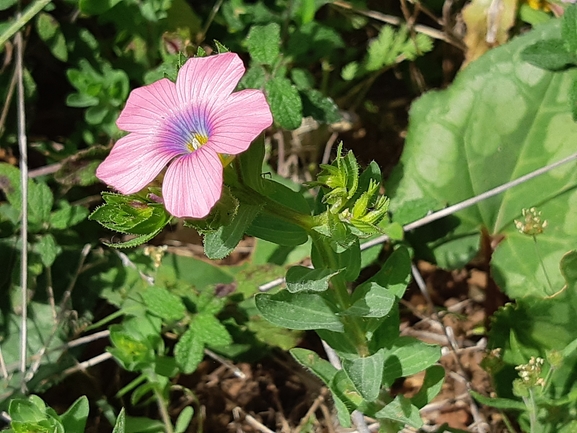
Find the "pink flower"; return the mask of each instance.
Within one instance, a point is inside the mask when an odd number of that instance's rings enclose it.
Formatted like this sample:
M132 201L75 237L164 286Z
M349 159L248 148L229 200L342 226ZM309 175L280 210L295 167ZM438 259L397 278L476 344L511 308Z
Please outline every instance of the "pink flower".
M175 84L166 78L132 91L117 121L118 127L130 133L117 141L110 154L96 170L97 177L123 194L136 193L145 187L169 164L162 185L163 198L167 211L178 217L202 218L206 216L222 194L223 167L219 154L236 155L246 150L254 139L272 123L272 115L262 92L257 90L244 90L232 93L245 71L244 65L237 54L225 53L202 58L191 58L181 67Z

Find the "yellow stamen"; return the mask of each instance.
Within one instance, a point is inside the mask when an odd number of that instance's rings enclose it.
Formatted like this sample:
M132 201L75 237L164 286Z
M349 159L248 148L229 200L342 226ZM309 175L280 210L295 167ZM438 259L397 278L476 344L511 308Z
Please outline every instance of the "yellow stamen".
M197 150L203 145L207 143L208 139L208 137L204 135L198 133L194 133L190 141L186 144L187 148L190 152L193 152Z

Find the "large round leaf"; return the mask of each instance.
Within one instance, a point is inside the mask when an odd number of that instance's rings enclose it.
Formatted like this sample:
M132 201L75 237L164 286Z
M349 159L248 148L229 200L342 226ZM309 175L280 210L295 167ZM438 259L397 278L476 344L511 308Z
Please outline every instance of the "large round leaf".
M577 125L571 118L569 90L577 76L575 69L558 72L545 71L522 61L520 53L525 47L539 40L560 37L559 21L552 21L486 54L466 68L447 90L430 92L418 100L412 107L405 151L390 183L392 198L391 208L394 212L415 199L436 200L440 207L457 203L491 189L574 153L577 147ZM474 252L471 247L483 227L491 235L505 235L493 257L493 269L498 281L510 297L520 297L530 294L544 296L563 287L563 280L558 268L559 261L564 253L574 247L577 240L577 171L573 165L568 164L458 213L458 225L444 224L451 229L443 241L429 244L438 259L455 256L447 254L448 247L453 251ZM522 209L537 206L550 223L544 234L538 236L536 246L532 237L517 233L513 220L522 218ZM544 261L552 287L550 288L540 263ZM450 266L456 263L442 260L443 265Z

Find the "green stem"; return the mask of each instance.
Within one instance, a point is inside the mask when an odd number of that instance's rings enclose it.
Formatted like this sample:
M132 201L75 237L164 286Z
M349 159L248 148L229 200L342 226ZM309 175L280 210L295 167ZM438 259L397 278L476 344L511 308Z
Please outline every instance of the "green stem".
M47 5L53 0L36 0L35 2L31 3L17 19L0 35L0 46L2 46L17 32L29 21Z
M536 413L536 409L533 391L530 387L529 392L529 397L523 397L523 400L527 408L529 413L530 423L530 433L536 433L537 423Z
M550 290L549 294L552 295L556 292L555 291L549 277L546 269L537 243L537 239L535 235L533 235L534 244L536 253L540 262L542 270L543 270L546 280Z
M368 348L366 337L357 318L349 316L342 316L341 319L345 329L345 335L352 337L352 342L360 356L365 357L370 355ZM314 231L310 234L314 244L318 250L324 264L332 269L338 269L339 267L335 253L330 246L325 238ZM332 293L334 294L337 306L343 311L349 308L351 304L350 296L347 289L346 282L340 274L336 274L331 280Z
M154 393L157 401L157 405L165 428L165 433L173 433L174 429L167 409L167 405L165 400L161 392L160 392L155 384L153 387Z

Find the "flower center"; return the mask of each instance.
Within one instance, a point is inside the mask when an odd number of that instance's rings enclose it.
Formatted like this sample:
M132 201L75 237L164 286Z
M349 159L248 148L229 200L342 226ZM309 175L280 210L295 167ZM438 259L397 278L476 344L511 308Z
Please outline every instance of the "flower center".
M186 144L187 149L192 153L193 152L199 149L200 147L208 142L208 137L205 135L201 133L193 133Z

